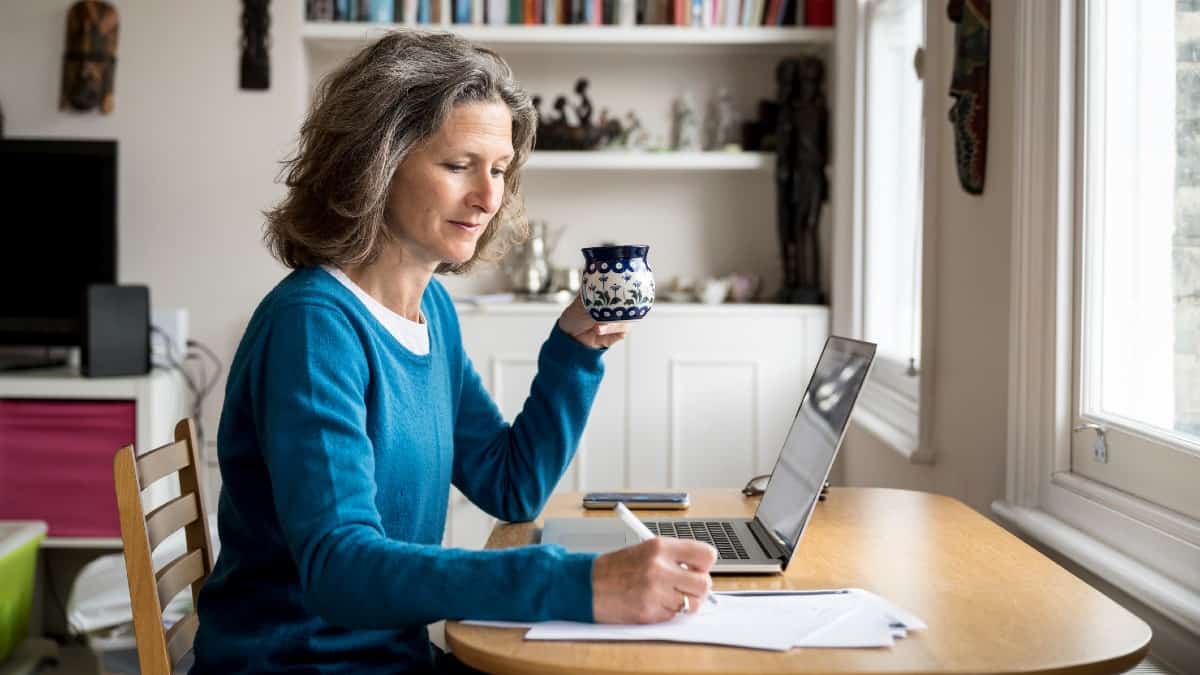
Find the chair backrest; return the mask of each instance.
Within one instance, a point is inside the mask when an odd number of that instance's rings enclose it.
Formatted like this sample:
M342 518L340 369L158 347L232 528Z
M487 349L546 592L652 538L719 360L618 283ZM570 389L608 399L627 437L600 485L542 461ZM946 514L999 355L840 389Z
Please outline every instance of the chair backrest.
M136 456L132 445L121 447L114 459L114 478L140 671L145 675L170 675L174 666L191 648L199 624L195 610L164 631L162 612L174 596L190 585L194 608L201 588L213 567L211 540L202 502L197 471L198 454L192 420L186 417L175 426L175 442ZM181 495L145 513L140 492L153 483L178 472ZM186 551L155 571L151 553L167 537L182 528L186 531Z

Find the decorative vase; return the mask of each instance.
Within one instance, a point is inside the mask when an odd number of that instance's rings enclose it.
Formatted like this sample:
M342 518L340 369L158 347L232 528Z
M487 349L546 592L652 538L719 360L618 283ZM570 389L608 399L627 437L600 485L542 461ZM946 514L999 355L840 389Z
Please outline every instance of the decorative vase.
M629 321L642 318L651 310L655 296L655 284L652 271L646 259L648 245L617 245L583 248L582 252L586 260L580 291L581 300L593 319L599 322Z

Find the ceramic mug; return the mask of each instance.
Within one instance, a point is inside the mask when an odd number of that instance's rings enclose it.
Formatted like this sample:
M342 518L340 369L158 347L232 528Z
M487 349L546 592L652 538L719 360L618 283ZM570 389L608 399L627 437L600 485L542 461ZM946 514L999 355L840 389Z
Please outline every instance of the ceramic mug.
M630 321L642 318L651 310L655 295L655 284L652 271L646 259L648 245L614 245L582 248L585 263L580 294L583 304L593 319L599 322Z

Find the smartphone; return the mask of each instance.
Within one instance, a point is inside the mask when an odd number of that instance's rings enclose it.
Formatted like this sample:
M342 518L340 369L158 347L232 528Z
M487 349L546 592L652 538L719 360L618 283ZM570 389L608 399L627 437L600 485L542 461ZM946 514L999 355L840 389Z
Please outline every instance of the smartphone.
M624 503L627 508L635 509L679 510L688 508L690 504L687 492L591 492L584 495L583 502L584 507L590 509L611 509L619 502Z

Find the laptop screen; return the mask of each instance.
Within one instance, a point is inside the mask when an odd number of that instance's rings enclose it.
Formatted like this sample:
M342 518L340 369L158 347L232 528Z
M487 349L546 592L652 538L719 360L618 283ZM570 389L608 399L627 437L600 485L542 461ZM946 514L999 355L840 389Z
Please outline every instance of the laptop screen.
M827 341L802 400L756 514L757 519L793 551L816 503L839 447L850 416L875 354L875 344L832 336Z

